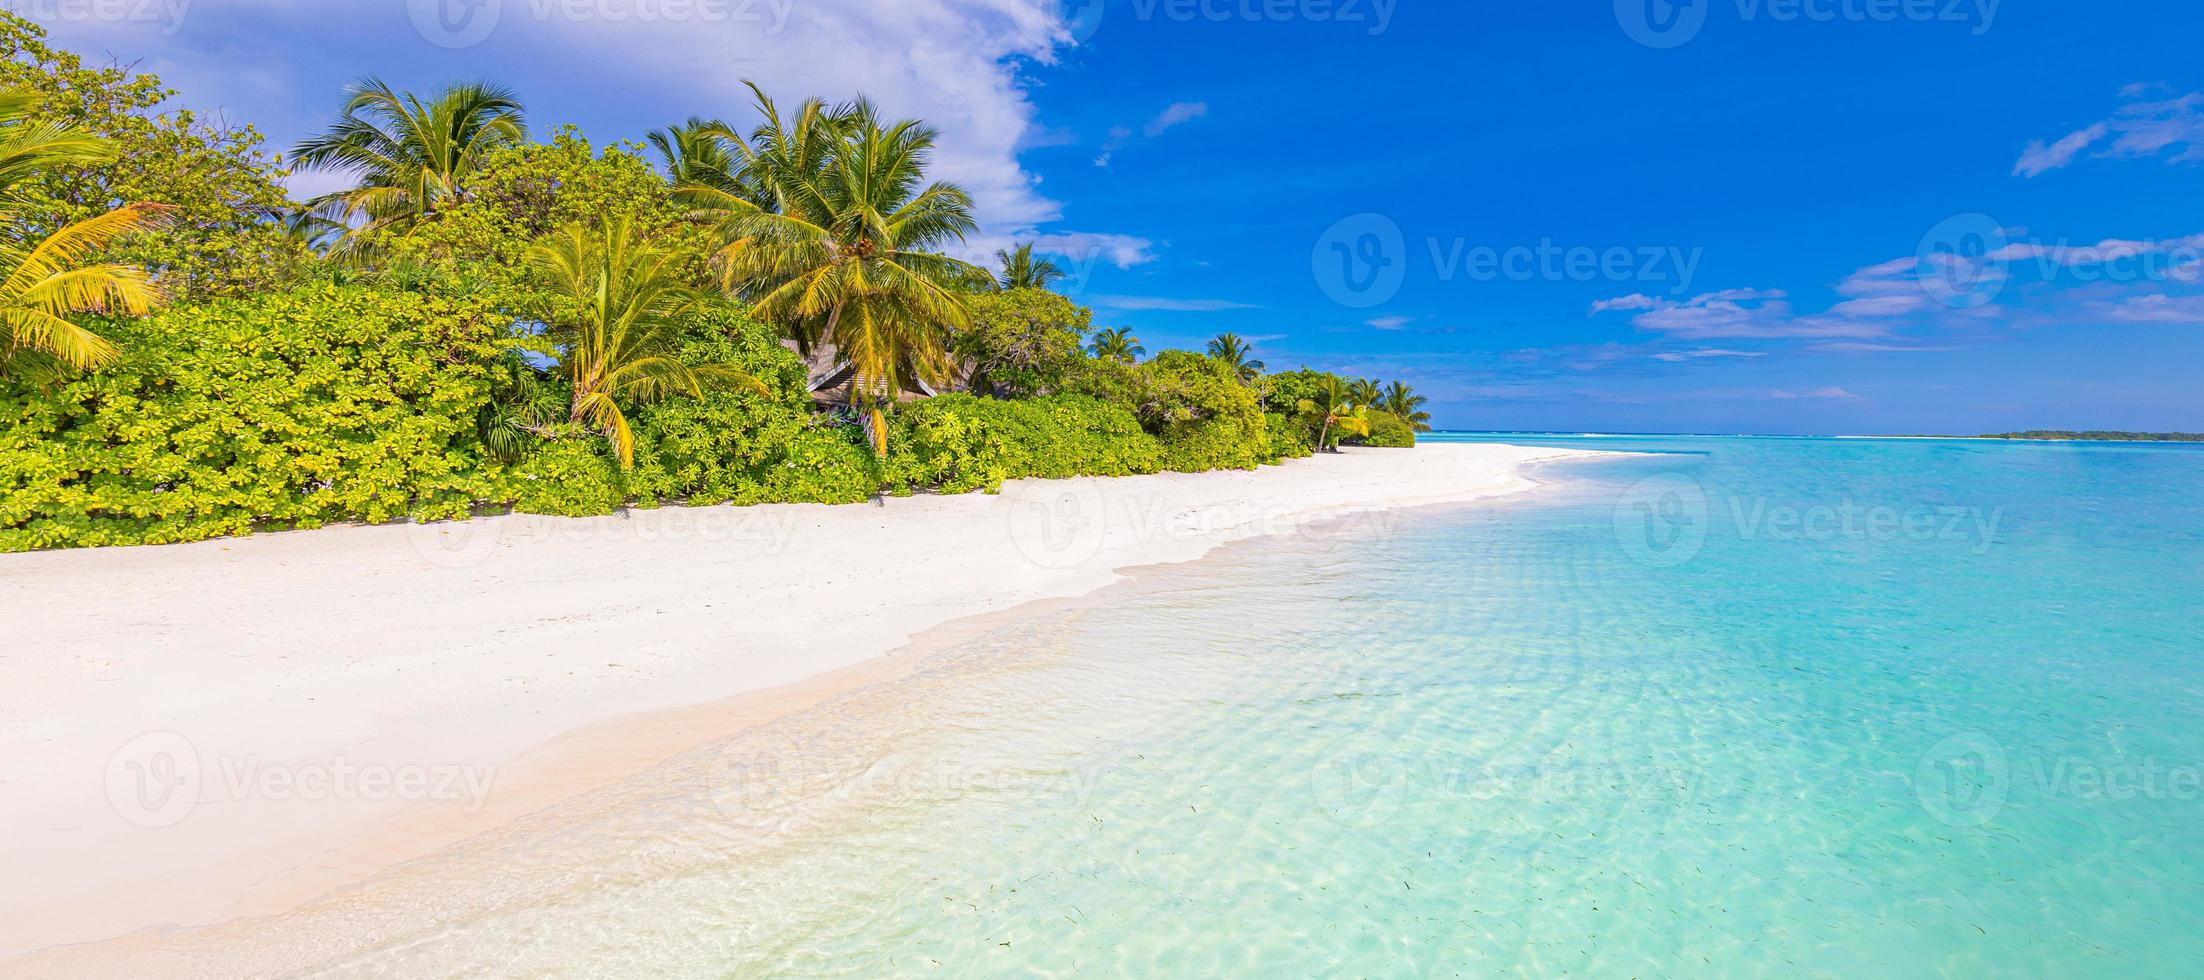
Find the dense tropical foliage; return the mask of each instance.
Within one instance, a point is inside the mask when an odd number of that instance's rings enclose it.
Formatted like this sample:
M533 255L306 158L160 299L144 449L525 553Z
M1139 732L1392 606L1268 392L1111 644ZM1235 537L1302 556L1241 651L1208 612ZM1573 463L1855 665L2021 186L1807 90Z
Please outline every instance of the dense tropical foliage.
M509 509L576 516L673 503L858 502L882 493L993 491L1008 479L1250 468L1347 444L1411 446L1430 419L1413 391L1304 369L1269 373L1249 339L1221 333L1201 351L1147 351L1139 338L1055 292L1065 271L1032 242L999 249L988 267L962 261L980 227L967 192L928 173L938 133L919 121L888 118L865 99L781 106L753 87L753 128L701 116L648 133L644 142L596 146L570 127L531 139L519 95L485 83L414 94L369 78L347 91L335 123L282 161L264 152L257 132L157 111L171 92L127 68L89 69L20 17L0 14L0 456L0 550L180 541L349 520L444 519ZM281 188L289 166L339 174L350 186L312 201L291 202Z

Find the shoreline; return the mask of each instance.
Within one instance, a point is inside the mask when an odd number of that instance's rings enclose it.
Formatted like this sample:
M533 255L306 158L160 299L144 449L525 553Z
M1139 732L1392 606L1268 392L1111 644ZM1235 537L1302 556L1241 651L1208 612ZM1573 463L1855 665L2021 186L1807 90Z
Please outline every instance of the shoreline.
M1467 502L1534 489L1525 466L1596 452L1439 443L1416 450L1364 450L1257 471L1014 483L999 497L898 498L884 508L780 506L657 511L586 520L490 518L466 524L333 529L167 547L48 553L0 562L0 599L30 601L39 582L53 590L31 630L39 659L0 658L0 685L8 759L45 759L48 771L26 780L17 762L0 779L13 789L4 813L12 842L0 862L13 879L75 883L74 891L8 897L0 956L37 960L67 944L133 939L280 911L649 768L691 747L907 675L960 637L1040 604L1087 597L1143 566L1193 561L1229 543L1371 511ZM403 781L408 768L471 767L485 793L444 798L307 798L237 774L270 762L297 787L345 766ZM172 736L185 739L197 802L138 811L145 782ZM657 602L570 611L537 595L640 581ZM118 594L140 600L115 622L84 616ZM878 570L851 567L891 541L902 544ZM221 590L224 574L245 579L256 595Z

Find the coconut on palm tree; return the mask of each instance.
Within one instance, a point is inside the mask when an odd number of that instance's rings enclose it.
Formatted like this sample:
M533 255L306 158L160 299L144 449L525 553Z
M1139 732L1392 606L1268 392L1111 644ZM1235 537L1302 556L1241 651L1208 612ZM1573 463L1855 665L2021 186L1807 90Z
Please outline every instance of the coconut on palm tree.
M699 394L708 383L738 382L765 391L759 380L729 366L688 366L677 358L683 315L694 310L703 299L680 283L681 253L649 241L625 217L593 225L571 224L554 233L529 251L528 262L567 305L548 317L548 336L572 385L568 416L573 423L608 438L623 468L633 467L633 435L623 405L646 403L673 393Z
M341 119L330 130L299 143L293 151L294 166L329 170L355 177L357 186L325 195L310 203L322 216L354 227L344 238L342 251L357 256L359 243L378 230L400 231L439 213L464 196L467 181L490 151L526 141L522 104L510 89L483 83L456 84L426 100L412 93L398 91L379 79L367 78L351 85Z
M168 209L155 204L131 204L102 215L73 223L35 240L19 241L13 236L0 236L0 348L0 375L48 376L64 369L90 370L111 362L118 354L112 343L70 319L78 313L136 315L148 312L162 301L163 293L144 269L95 261L118 238L156 226ZM13 184L50 167L94 165L115 158L113 144L96 134L56 124L31 122L32 98L23 92L0 93L0 224L12 226Z
M1337 452L1337 438L1345 434L1354 434L1369 437L1368 406L1355 404L1348 386L1336 377L1326 377L1316 387L1314 397L1300 400L1297 407L1301 413L1320 422L1318 449Z
M1414 394L1411 386L1395 380L1383 393L1377 405L1380 409L1396 416L1409 423L1413 430L1418 433L1431 432L1432 428L1430 424L1431 414L1421 408L1429 402L1426 397Z
M1234 333L1226 332L1208 341L1206 351L1209 356L1226 364L1243 383L1251 383L1261 375L1265 368L1265 363L1252 357L1253 346Z
M1129 328L1117 327L1100 329L1096 331L1088 347L1089 353L1098 358L1128 364L1133 363L1146 352L1138 337L1133 335Z
M995 254L1002 269L996 278L997 288L1005 291L1019 289L1047 289L1065 277L1065 273L1053 260L1034 257L1034 243L1023 243L1010 250L998 250Z
M759 93L759 108L768 121L739 150L770 202L766 205L727 194L709 196L726 242L714 257L730 290L750 298L757 315L806 341L810 336L829 341L851 376L851 405L864 413L877 455L887 452L886 410L915 381L940 386L954 373L947 342L970 321L958 290L986 272L940 252L976 230L970 195L952 182L925 182L926 169L938 132L913 119L887 123L865 99L831 112L816 100L805 103L792 128L781 123L772 103Z

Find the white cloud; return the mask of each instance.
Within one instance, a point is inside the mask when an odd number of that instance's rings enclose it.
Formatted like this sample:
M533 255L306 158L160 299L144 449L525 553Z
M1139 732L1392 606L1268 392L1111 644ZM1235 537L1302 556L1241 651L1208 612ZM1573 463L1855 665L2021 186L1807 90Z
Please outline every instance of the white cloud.
M1413 321L1411 317L1396 315L1390 315L1375 318L1365 321L1366 325L1379 330L1398 330L1403 328Z
M1151 138L1159 136L1174 126L1208 116L1209 108L1206 102L1179 102L1169 106L1147 124L1144 129L1145 135Z
M1748 359L1765 356L1764 352L1747 351L1719 348L1701 348L1696 350L1663 352L1652 355L1654 359L1672 363L1680 363L1694 360L1739 358Z
M2098 123L2069 134L2047 145L2041 140L2029 141L2013 170L2013 176L2032 177L2065 166L2079 153L2093 143L2103 138L2109 128L2106 124Z
M1768 392L1768 397L1776 399L1820 399L1857 400L1861 397L1854 394L1841 387L1831 386L1805 391L1775 390Z
M2081 153L2103 143L2099 156L2123 158L2149 157L2171 150L2168 162L2190 162L2204 159L2204 93L2191 93L2174 99L2129 103L2118 108L2110 119L2077 129L2053 142L2030 141L2013 169L2014 176L2033 177L2068 165ZM2149 92L2149 86L2131 85L2121 91L2122 98L2136 98Z

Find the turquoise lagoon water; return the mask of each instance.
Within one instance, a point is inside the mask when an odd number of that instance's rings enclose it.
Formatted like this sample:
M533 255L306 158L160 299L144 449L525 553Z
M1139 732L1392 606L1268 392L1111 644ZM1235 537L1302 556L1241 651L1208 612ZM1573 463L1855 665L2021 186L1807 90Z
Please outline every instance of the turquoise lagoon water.
M2199 976L2204 963L2204 447L1734 438L1505 438L1660 453L1545 466L1546 491L1495 505L1395 514L1234 546L1200 563L1146 571L1091 603L1010 621L946 652L923 674L694 752L634 782L364 887L348 903L272 921L268 931L336 974L1152 976Z

